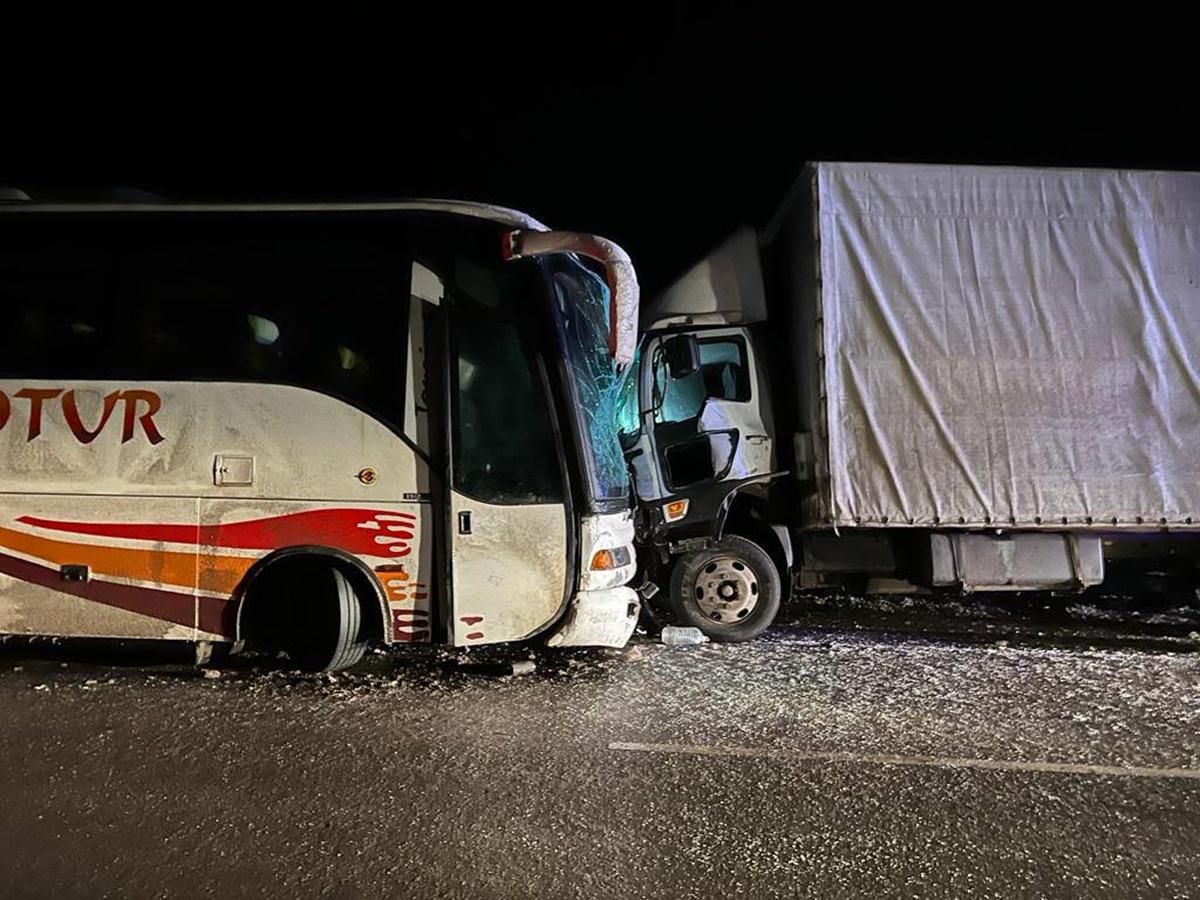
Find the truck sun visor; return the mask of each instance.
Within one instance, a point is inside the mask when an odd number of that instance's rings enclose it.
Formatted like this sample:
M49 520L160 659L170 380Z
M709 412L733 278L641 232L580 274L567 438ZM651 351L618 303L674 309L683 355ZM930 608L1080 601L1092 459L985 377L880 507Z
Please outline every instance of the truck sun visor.
M637 343L638 329L639 288L634 268L628 254L616 243L598 236L574 232L514 230L506 234L503 250L506 260L555 253L574 253L600 262L604 267L606 280L613 298L610 309L609 352L620 369L632 363Z

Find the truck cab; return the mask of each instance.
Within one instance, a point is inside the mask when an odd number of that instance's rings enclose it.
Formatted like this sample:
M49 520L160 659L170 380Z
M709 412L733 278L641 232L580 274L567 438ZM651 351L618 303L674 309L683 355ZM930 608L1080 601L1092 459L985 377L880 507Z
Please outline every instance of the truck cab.
M674 619L699 628L715 641L747 640L759 634L774 618L790 568L791 552L786 529L769 524L767 486L786 473L778 467L768 369L757 326L766 316L756 234L744 227L650 303L643 312L644 327L637 355L624 383L619 410L619 433L633 477L640 509L639 533L646 553L647 576L667 593L658 599Z

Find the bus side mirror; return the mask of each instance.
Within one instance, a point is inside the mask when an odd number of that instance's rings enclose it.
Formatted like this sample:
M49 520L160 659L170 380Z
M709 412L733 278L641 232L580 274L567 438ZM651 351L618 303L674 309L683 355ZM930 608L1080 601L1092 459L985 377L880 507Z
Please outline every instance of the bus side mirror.
M613 241L594 235L572 232L516 230L503 235L502 256L506 260L552 253L574 253L596 260L604 266L606 281L611 293L608 344L609 352L619 371L631 364L638 344L638 319L640 290L632 263L627 253Z
M664 357L671 378L677 380L685 378L699 370L701 365L698 344L693 334L681 334L665 340L662 345Z

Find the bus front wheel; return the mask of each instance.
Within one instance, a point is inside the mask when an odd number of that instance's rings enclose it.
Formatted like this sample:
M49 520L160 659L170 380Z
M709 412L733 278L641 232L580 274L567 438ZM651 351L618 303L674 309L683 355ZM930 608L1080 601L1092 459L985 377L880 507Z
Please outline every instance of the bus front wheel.
M734 642L751 640L759 635L771 624L779 610L781 595L781 582L779 573L769 555L755 543L739 536L728 535L706 549L687 554L678 559L671 574L670 599L673 613L680 624L697 628L713 641Z
M296 596L295 625L283 649L294 663L304 670L332 672L352 667L362 660L367 648L367 642L363 636L362 608L358 597L347 577L336 568L328 567Z
M360 662L366 652L371 631L364 615L364 605L349 574L327 560L310 556L298 556L277 561L264 570L251 587L242 619L242 634L250 643L284 652L293 665L303 670L331 672L349 668Z

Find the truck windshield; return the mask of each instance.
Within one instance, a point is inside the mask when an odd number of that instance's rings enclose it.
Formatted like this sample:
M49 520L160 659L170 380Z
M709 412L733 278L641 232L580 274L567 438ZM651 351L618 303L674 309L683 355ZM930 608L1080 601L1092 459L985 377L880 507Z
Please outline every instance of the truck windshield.
M610 290L604 281L572 258L563 256L549 262L555 295L554 312L556 331L563 353L584 468L592 501L601 506L626 502L629 494L629 478L617 432L617 413L619 381L615 366L608 353Z

